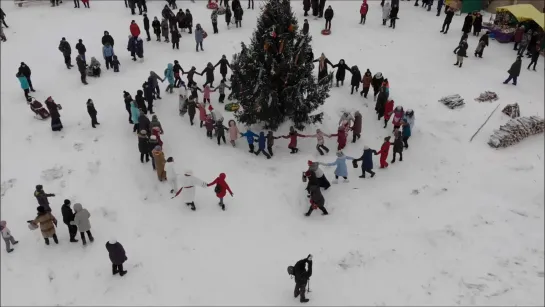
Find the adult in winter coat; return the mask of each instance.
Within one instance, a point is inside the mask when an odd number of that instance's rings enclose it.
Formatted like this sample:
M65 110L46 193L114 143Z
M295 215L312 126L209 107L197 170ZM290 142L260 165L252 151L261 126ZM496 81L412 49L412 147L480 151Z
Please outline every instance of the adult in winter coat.
M402 123L401 121L402 127L402 139L404 146L405 149L408 149L409 145L408 144L408 139L410 138L411 134L411 127L406 118L403 118Z
M324 16L324 17L326 21L325 25L325 29L327 30L331 30L331 22L334 15L334 12L330 5L325 11Z
M518 46L522 40L524 36L525 28L522 24L521 26L516 29L514 36L514 46L513 50L518 50Z
M356 94L359 90L359 86L361 82L362 77L361 76L361 72L360 72L358 67L357 66L353 66L350 71L351 71L352 75L351 82L351 94L355 93L354 92L354 88L356 90Z
M319 13L318 17L321 18L323 17L324 13L325 6L326 0L319 0L319 8L318 6Z
M173 93L175 78L173 68L173 64L171 63L170 62L167 66L167 67L164 72L165 79L167 80L169 84L166 89L165 91L168 92Z
M406 110L404 120L409 124L411 131L411 135L412 133L414 128L415 122L415 116L414 111L415 110L410 109Z
M18 72L16 75L16 76L20 83L20 85L24 92L25 97L27 101L31 101L31 99L29 95L29 84L28 80L22 73Z
M300 137L307 137L295 131L295 129L292 125L292 127L290 127L290 131L287 136L283 136L283 138L288 139L290 139L290 141L288 145L288 147L291 151L290 154L292 154L297 153L299 149L297 147L297 138Z
M304 15L305 17L308 16L308 11L310 10L311 6L311 0L303 0L303 5Z
M131 123L134 124L133 128L133 132L135 132L139 131L139 122L140 110L139 110L135 101L131 101L130 103Z
M485 47L488 46L489 40L489 31L487 31L479 40L478 46L477 47L475 51L475 56L479 56L481 59Z
M138 118L139 126L140 131L145 130L147 135L151 135L151 123L147 116L146 115L142 110L139 110L140 114Z
M153 71L150 71L150 75L148 78L148 82L155 90L157 99L161 99L160 94L160 89L158 83L159 79L162 82L166 81L158 75Z
M319 0L311 0L312 15L316 18L318 18L319 12Z
M55 103L52 97L48 97L45 103L48 110L51 116L51 125L52 131L60 131L64 128L60 119L60 115L59 111L60 107L59 105Z
M70 206L71 202L67 199L65 199L63 204L61 208L61 212L63 217L63 222L66 226L67 225L70 237L70 242L79 242L76 238L77 232L78 229L76 225L72 225L71 222L73 222L75 217L75 215Z
M463 40L454 51L454 55L455 53L457 56L457 61L454 65L456 66L457 65L460 67L462 67L464 57L467 57L467 53L468 45L466 40Z
M503 83L503 84L507 84L509 81L513 80L513 85L517 85L517 79L520 74L521 68L522 63L521 62L522 57L518 55L516 61L512 64L509 70L508 69L509 76Z
M538 46L536 46L532 52L531 59L531 60L527 68L528 69L530 69L530 67L533 63L533 70L536 71L535 67L536 67L537 62L540 55L540 50L542 49Z
M348 171L346 163L346 160L354 160L354 158L349 156L344 155L343 151L338 151L337 153L337 157L336 161L329 163L320 163L320 165L327 166L336 166L335 173L334 171L335 177L335 181L334 179L333 183L338 183L338 179L339 177L343 177L345 182L348 182Z
M187 27L189 31L187 32L190 34L192 34L193 20L192 14L191 13L189 9L186 9L185 16L185 27Z
M249 147L250 150L249 151L250 153L254 153L254 139L258 137L259 136L249 129L244 133L241 133L241 136L246 137Z
M85 46L82 42L82 39L79 39L79 40L75 47L78 52L79 56L80 54L84 60L86 60L85 55L86 51L86 47Z
M83 245L85 246L87 244L85 236L86 232L90 242L94 241L91 231L90 232L91 227L89 219L90 218L90 214L87 209L83 209L82 205L79 202L74 205L74 210L75 214L74 221L71 222L71 224L76 226L79 230Z
M218 12L219 9L217 8L213 10L211 14L211 18L214 34L220 33L217 26Z
M354 122L352 127L351 128L351 129L353 133L353 138L352 143L355 143L357 139L360 139L361 137L362 123L362 116L360 112L358 111L356 111L354 115Z
M129 115L129 123L132 124L133 124L133 122L131 116L132 116L131 111L131 103L133 100L131 96L127 91L123 91L123 95L125 106L126 109Z
M462 28L462 32L467 34L467 33L471 32L471 28L473 23L473 18L471 15L471 13L468 13L464 20L464 23Z
M483 17L481 14L477 13L473 21L473 34L474 36L478 36L479 35L482 28Z
M318 183L319 186L325 190L327 190L331 185L328 180L323 171L319 166L319 162L314 162L309 160L308 163L307 161L309 167L307 171L312 173L316 176ZM310 185L310 183L307 187L307 192Z
M161 22L161 28L162 36L164 37L164 41L168 43L170 42L169 39L169 33L170 29L169 27L168 20L165 18L163 18Z
M523 35L522 40L521 40L519 49L517 53L519 55L523 55L530 42L532 35L532 30L528 30L528 32L527 33Z
M161 40L161 23L158 19L157 17L154 17L152 24L153 31L157 38L156 41L160 42Z
M26 221L36 227L39 225L40 229L46 245L49 245L49 238L53 238L54 242L58 245L58 239L56 233L55 225L57 224L57 219L50 213L52 212L47 212L43 206L39 206L37 209L38 215L34 220Z
M220 173L218 177L212 182L207 185L209 187L215 185L217 186L214 189L215 192L220 201L219 204L221 206L222 210L225 210L225 205L223 201L224 196L225 197L227 190L233 198L234 194L225 180L226 178L226 174L224 173Z
M199 187L205 188L208 186L206 182L194 176L192 170L185 170L183 178L181 184L181 188L177 192L173 198L176 197L181 193L182 197L182 202L191 207L191 210L195 211L196 209L195 203L196 197L196 188Z
M375 109L376 112L378 116L378 120L379 120L388 112L385 112L385 107L388 99L388 95L384 87L381 87L380 91L376 100ZM386 124L389 118L389 116L387 120L385 117Z
M382 14L383 26L386 25L386 22L389 18L391 9L390 2L386 2L384 6L382 8Z
M306 135L306 137L312 137L317 139L317 143L316 148L320 155L324 155L324 152L321 150L325 150L327 154L329 152L329 148L328 148L324 145L325 143L325 137L330 137L330 136L322 132L321 129L317 129L316 132L316 134L312 135Z
M102 51L106 66L107 71L112 65L113 60L113 56L115 55L113 48L111 45L107 43L107 44L103 46Z
M312 255L310 255L306 258L298 261L293 268L294 278L295 282L294 297L300 296L300 302L305 303L310 300L305 297L306 288L308 281L312 275ZM305 268L308 264L308 269Z
M366 99L371 85L372 79L373 79L372 74L369 69L367 69L362 79L363 88L360 94L364 96Z
M155 98L154 94L155 90L147 81L145 82L144 82L142 86L144 95L144 98L148 105L147 106L147 110L151 113L149 114L154 114L153 109L153 102Z
M367 146L364 146L364 150L362 155L360 158L353 160L356 161L362 161L361 169L362 171L362 175L358 177L361 178L365 178L365 174L366 172L370 174L372 179L376 173L372 171L373 167L373 154L377 154L376 150L372 149Z
M179 49L179 44L181 36L177 28L173 28L171 32L171 36L172 48L173 50L174 48Z
M146 130L140 130L138 134L138 148L140 153L140 157L141 163L144 163L144 156L146 160L145 163L149 162L149 152L150 154L149 147L149 138Z
M312 185L308 188L310 195L310 204L311 204L308 211L305 215L306 216L310 216L313 210L318 209L322 210L322 215L328 215L328 213L324 206L325 204L325 200L318 185Z
M389 152L391 144L390 141L391 136L388 136L384 138L384 142L381 147L380 151L374 154L376 155L380 155L380 168L384 168L388 167L387 159Z
M201 76L205 74L206 74L206 81L204 85L203 83L203 87L204 87L209 84L212 89L213 87L215 66L213 66L211 62L208 62L208 63L205 69L201 72ZM196 27L195 34L197 34L198 30Z
M347 133L345 127L341 126L339 126L336 134L332 134L329 136L336 136L337 138L338 147L337 148L338 151L342 150L346 146L347 140Z
M346 73L347 70L352 73L350 69L343 59L341 59L338 64L333 65L332 68L337 68L337 71L335 76L336 78L336 86L339 87L339 82L341 82L341 85L344 85L344 81Z
M138 56L138 58L143 59L144 56L143 41L140 37L130 37L129 40L127 49L131 52L131 56L133 57L133 61L136 61L136 56Z
M393 147L393 158L391 162L391 163L395 163L396 159L396 153L399 154L399 160L400 162L404 160L402 160L403 154L402 156L404 145L402 139L402 135L401 131L397 130L399 131L395 131L394 136L395 134L394 142L392 143Z
M132 20L130 26L130 32L133 37L137 37L139 36L141 32L139 27L134 20Z
M227 68L231 69L231 67L228 60L227 60L225 55L222 55L222 57L214 67L214 68L218 66L219 64L220 68L220 73L222 76L222 80L225 81L226 81L226 76L228 71Z
M200 47L201 51L205 51L203 49L203 45L204 33L205 33L200 24L197 24L195 30L196 52L200 51L198 49L200 45Z
M226 6L225 9L225 19L228 29L229 29L230 24L232 16L232 12L229 6Z
M241 27L241 23L243 14L243 10L241 6L239 6L235 8L235 6L233 6L233 12L235 19L235 24L237 28L240 27Z
M34 193L34 197L37 199L38 205L44 207L47 212L51 212L50 203L49 205L48 197L55 197L55 194L46 193L43 189L43 185L36 185L36 188Z
M96 128L96 125L100 125L97 120L97 111L92 100L93 99L88 99L87 104L86 102L87 110L87 111L90 116L92 121L91 123L93 128Z
M143 114L147 114L147 110L145 100L143 96L143 91L138 89L137 94L135 97L135 101L138 108ZM147 127L144 127L140 126L140 129L144 129L148 130ZM138 116L140 116L139 114Z
M194 76L195 74L200 75L202 76L203 75L197 72L195 67L193 65L190 70L186 72L182 72L182 74L187 74L188 83L187 86L190 87L193 85L196 85L196 83L194 80Z
M110 35L108 31L104 31L104 34L102 38L102 45L106 45L104 44L109 43L113 48L114 44L114 40L112 36Z
M376 100L376 98L379 93L381 86L384 80L384 78L381 72L377 72L373 77L371 83L374 93L374 100Z
M399 9L398 5L394 4L391 9L389 16L390 22L390 26L388 27L393 27L391 28L395 29L396 21L398 19L398 15Z
M157 175L159 181L163 181L167 179L167 174L165 170L165 166L166 162L164 154L162 150L162 147L158 145L155 148L152 152L153 158L155 162Z
M383 112L384 120L384 128L388 127L387 126L387 124L393 113L394 109L394 100L389 100L385 103Z
M445 17L441 32L442 33L447 34L448 31L454 15L454 11L452 8L448 8L445 14Z
M61 52L63 55L65 64L67 67L69 69L74 66L71 64L71 47L67 40L63 37L61 40L61 41L58 48Z
M302 30L303 35L308 35L309 31L309 24L307 19L304 19L304 22Z
M26 79L28 83L30 90L30 91L35 92L35 91L32 84L31 77L31 70L29 66L23 62L21 62L21 64L18 70L18 72L22 74Z
M150 23L149 18L148 18L146 13L144 13L143 16L144 29L145 29L147 36L147 41L149 41L151 40L150 31L149 33L150 27Z
M15 245L19 243L20 242L16 241L11 232L9 228L7 228L7 222L3 220L1 221L0 222L0 230L6 246L6 250L9 254L10 253L15 249L11 248L11 244Z
M127 259L126 253L122 245L114 239L110 239L105 245L109 255L112 265L112 274L115 276L118 272L120 276L124 276L127 272L127 271L123 269L123 264Z
M360 7L360 15L361 19L360 20L360 24L365 24L366 20L366 16L368 11L368 7L367 0L363 0L363 2Z
M326 56L325 56L323 52L320 57L320 58L313 60L313 62L319 62L319 66L318 79L320 80L323 78L328 76L327 64L328 66L329 64L332 68L333 66L333 65Z

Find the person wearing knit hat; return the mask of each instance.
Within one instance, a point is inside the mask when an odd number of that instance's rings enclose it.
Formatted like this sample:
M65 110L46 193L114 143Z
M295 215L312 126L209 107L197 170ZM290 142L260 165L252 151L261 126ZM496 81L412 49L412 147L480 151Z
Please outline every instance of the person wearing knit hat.
M335 173L335 177L336 179L332 182L334 183L338 183L338 179L339 177L343 177L345 179L344 182L349 182L348 177L348 169L346 164L346 160L354 160L354 158L349 156L344 155L343 151L338 151L337 153L337 157L336 161L329 163L320 163L320 165L327 166L336 166Z
M149 155L151 150L150 149L149 138L146 130L141 130L138 134L138 148L140 153L140 157L141 163L144 163L144 157L146 161L146 163L149 162Z
M319 186L324 189L327 190L331 185L324 173L322 169L319 166L319 162L314 162L309 160L307 163L309 166L308 171L313 172L316 177L318 181ZM307 192L309 191L308 189L311 183L310 180L307 186Z
M183 178L181 183L181 187L172 198L172 199L176 197L181 193L182 195L182 200L186 205L191 207L191 210L195 211L196 209L195 203L196 195L196 187L200 187L205 188L207 187L207 183L200 179L194 176L192 170L185 170Z
M0 222L0 230L3 238L5 242L7 252L10 253L15 249L11 248L11 244L15 245L18 243L12 235L11 232L7 226L7 222L3 220L1 221Z
M372 161L373 154L377 155L377 151L369 148L366 144L365 144L363 153L361 157L357 159L354 160L355 166L357 166L357 161L362 161L361 169L362 171L362 175L358 177L361 178L365 178L365 174L366 172L370 174L372 179L375 175L375 172L372 171L373 167L373 159Z
M391 137L389 136L388 136L384 138L384 142L381 147L380 151L374 154L376 155L380 155L380 169L388 167L387 159L391 145L392 145L390 142Z
M164 154L160 145L157 145L152 152L152 157L154 160L156 168L156 170L159 181L163 181L167 180L167 172L165 171L166 161Z
M70 224L74 221L75 215L71 207L70 208L71 203L69 199L65 199L63 204L61 208L62 218L63 216L63 222L68 228L70 238L70 242L74 243L79 241L76 238L76 236L78 231L77 226Z
M42 206L38 206L37 209L38 213L37 217L33 220L26 221L30 224L35 227L39 225L40 229L46 245L49 245L49 238L53 238L54 242L58 245L58 239L56 233L56 227L57 221L55 217Z

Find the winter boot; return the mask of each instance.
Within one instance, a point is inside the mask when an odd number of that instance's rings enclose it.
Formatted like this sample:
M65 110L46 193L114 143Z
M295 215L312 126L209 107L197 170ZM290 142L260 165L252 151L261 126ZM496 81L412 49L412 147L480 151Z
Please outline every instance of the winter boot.
M45 243L46 245L50 245L49 238L44 238Z
M70 240L71 243L75 243L79 242L79 241L73 238L71 239Z
M57 234L53 235L53 239L56 244L60 244L59 243L58 239L56 235Z
M305 303L309 302L309 299L305 298L302 297L300 300L301 303Z
M123 276L128 272L125 270L121 271L119 273L120 276Z
M458 61L454 64L452 65L456 66L460 64Z
M9 253L10 253L14 251L14 249L12 248L6 251Z
M189 205L191 206L191 210L194 211L196 210L195 204L193 202ZM224 209L224 206L223 207Z
M90 232L88 232L89 241L92 243L93 241L94 243L94 238Z
M86 246L87 244L86 239L83 235L81 238L82 240L83 246Z
M15 245L19 243L19 241L15 241L14 243L13 241L13 245Z
M459 64L460 69L461 68L463 63L461 61Z

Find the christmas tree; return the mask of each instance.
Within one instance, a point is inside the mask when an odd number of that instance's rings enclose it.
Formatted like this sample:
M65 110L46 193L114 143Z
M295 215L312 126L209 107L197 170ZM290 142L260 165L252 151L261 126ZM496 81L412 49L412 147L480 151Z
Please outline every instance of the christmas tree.
M262 123L266 129L276 130L285 120L291 120L295 128L299 130L304 129L305 125L322 121L323 113L312 114L329 96L332 74L317 81L313 74L313 55L310 43L312 38L298 30L297 20L293 15L289 0L268 0L264 6L249 46L241 43L241 52L233 56L232 67L233 97L241 104L241 108L235 115L237 120L247 125Z

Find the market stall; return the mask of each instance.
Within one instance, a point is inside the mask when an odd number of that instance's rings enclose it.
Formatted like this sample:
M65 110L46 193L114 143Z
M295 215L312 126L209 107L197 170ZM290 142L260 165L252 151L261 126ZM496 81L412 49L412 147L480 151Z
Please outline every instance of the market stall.
M502 43L508 43L513 41L515 30L520 25L525 25L525 29L533 29L542 32L545 26L545 14L541 13L532 4L518 4L516 5L497 7L494 21L483 23L483 27L491 32L491 36L499 42Z

